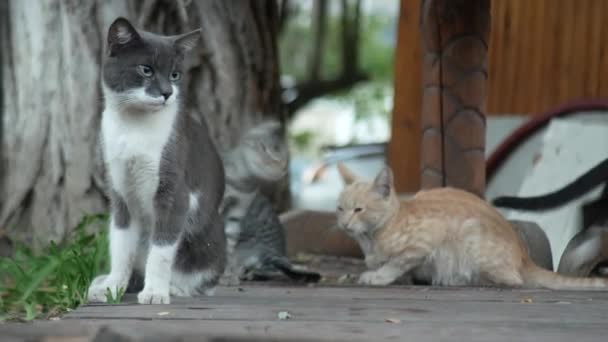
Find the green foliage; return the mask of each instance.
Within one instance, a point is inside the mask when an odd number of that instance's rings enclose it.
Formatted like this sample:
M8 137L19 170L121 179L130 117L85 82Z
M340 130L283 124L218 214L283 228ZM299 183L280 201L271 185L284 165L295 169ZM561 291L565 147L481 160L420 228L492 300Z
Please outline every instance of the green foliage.
M354 101L355 121L364 120L372 116L378 115L388 119L390 114L390 108L387 108L385 101L391 88L387 84L380 82L368 82L357 87L345 97L346 101Z
M53 242L40 253L35 253L28 247L21 245L17 247L13 258L0 258L0 320L11 319L20 319L31 320L37 318L51 317L86 302L87 292L88 287L93 277L105 271L107 267L108 254L107 229L101 229L99 233L91 233L86 230L93 225L107 224L107 215L84 216L65 243L59 244Z
M361 70L370 74L372 80L383 81L390 81L393 79L394 67L394 46L382 41L386 38L381 37L387 30L391 29L391 25L395 25L395 23L385 16L375 15L369 16L363 16L364 20L362 23L361 37L360 66Z
M395 25L394 18L389 18L385 16L376 14L370 15L362 12L360 32L360 42L359 67L361 71L368 74L374 80L391 80L393 72L393 53L394 47L392 42L386 42L383 35ZM313 46L313 34L310 21L310 13L304 11L290 20L280 38L279 45L282 73L293 77L298 81L306 80L308 75L308 57ZM342 33L341 14L337 15L328 15L326 35L324 45L321 69L321 79L332 79L340 74L342 65L341 47L342 41Z
M294 133L290 133L289 140L292 146L291 147L293 151L301 151L305 150L309 147L313 140L315 135L312 131L307 130L302 132Z
M112 304L117 304L121 303L125 290L121 287L116 289L116 297L114 297L110 288L108 286L106 293L106 299L107 303Z

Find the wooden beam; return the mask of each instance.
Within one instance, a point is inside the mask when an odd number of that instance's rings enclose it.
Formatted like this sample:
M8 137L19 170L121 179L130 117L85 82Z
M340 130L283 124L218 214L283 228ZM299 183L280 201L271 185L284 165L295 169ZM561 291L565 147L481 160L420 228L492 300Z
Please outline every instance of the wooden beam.
M487 55L490 26L490 0L423 0L421 11L423 88L422 105L421 180L423 188L451 186L467 190L483 197L485 186L485 111L487 72Z
M395 57L394 96L394 103L392 119L391 138L388 148L388 162L395 175L395 185L398 192L414 192L420 189L420 120L422 89L420 83L422 79L421 70L421 49L419 23L420 0L401 0L398 28L398 39Z

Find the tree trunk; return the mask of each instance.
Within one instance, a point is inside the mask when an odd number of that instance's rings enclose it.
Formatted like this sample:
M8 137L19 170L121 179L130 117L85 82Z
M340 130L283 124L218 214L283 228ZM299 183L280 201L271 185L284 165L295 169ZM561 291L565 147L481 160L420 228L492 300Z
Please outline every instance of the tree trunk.
M118 16L125 16L141 28L158 33L175 34L202 27L203 47L187 61L189 71L183 81L187 83L189 110L206 119L215 142L221 149L233 146L245 129L265 117L283 117L281 110L276 41L278 13L275 1L202 0L186 1L53 0L33 1L12 0L2 2L8 9L0 12L0 45L2 56L2 96L4 100L3 125L0 153L3 174L0 180L0 227L6 227L17 239L36 244L42 244L63 238L68 228L73 227L83 214L107 211L107 204L102 177L103 170L96 153L101 110L100 67L108 26Z
M361 1L359 0L355 0L353 5L349 0L342 0L341 4L342 10L342 71L343 75L358 72L359 46L359 40Z
M313 81L318 81L321 77L322 58L324 49L326 35L327 13L328 5L327 0L315 0L313 7L313 42L311 51L308 62L309 75L309 79Z
M485 109L487 74L487 54L490 25L490 0L423 0L421 11L421 27L423 54L423 78L424 88L422 106L422 140L421 144L422 168L421 180L423 188L451 186L467 190L483 197L485 185Z

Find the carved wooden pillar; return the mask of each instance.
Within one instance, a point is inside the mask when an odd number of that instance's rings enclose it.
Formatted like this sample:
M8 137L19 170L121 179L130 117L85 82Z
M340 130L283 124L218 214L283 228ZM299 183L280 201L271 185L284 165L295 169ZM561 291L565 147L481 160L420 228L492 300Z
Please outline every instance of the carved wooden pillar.
M426 188L452 186L470 191L483 197L485 184L485 109L487 74L487 57L490 23L490 0L423 0L421 8L421 25L423 61L422 139L421 148L421 187Z

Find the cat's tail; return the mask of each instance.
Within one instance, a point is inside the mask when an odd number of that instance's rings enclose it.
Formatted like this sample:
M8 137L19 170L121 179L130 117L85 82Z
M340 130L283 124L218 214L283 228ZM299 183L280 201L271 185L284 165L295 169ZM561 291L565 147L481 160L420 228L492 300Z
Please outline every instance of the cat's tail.
M562 275L561 274L544 269L530 261L528 261L523 271L524 286L534 288L545 288L555 290L573 290L596 291L608 291L608 278L601 278L597 277L593 278L577 277Z
M277 256L269 258L268 263L270 264L282 272L290 278L296 281L309 282L317 282L321 279L321 275L315 272L303 270L298 269L293 266L286 257Z

